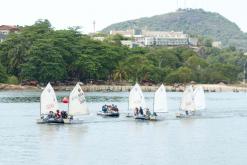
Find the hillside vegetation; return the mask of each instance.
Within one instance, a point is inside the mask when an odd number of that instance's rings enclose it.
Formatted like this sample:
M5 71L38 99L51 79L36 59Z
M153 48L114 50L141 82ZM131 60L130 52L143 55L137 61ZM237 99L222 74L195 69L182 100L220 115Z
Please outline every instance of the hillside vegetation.
M201 9L183 9L178 10L178 11L166 14L158 15L151 17L147 17L134 20L131 20L114 24L107 27L102 32L108 32L111 30L123 30L135 28L140 29L144 29L158 31L182 31L188 34L202 36L211 38L218 41L222 41L224 46L234 46L240 49L246 49L247 41L247 35L241 31L239 27L234 23L228 20L224 17L217 13L207 12Z
M74 80L83 82L103 80L103 82L129 82L133 83L138 82L167 83L184 83L194 81L201 83L217 83L222 81L229 83L237 82L243 78L243 67L246 61L247 57L233 47L221 49L212 48L209 43L202 47L197 54L193 49L185 47L180 47L168 48L164 47L144 48L130 48L122 46L120 41L124 38L118 35L111 36L102 42L93 40L88 35L83 35L74 29L62 30L54 30L48 20L40 20L31 26L22 27L19 32L10 34L4 42L0 43L0 82L9 83L17 83L26 80L36 80L42 83L61 81L61 82Z

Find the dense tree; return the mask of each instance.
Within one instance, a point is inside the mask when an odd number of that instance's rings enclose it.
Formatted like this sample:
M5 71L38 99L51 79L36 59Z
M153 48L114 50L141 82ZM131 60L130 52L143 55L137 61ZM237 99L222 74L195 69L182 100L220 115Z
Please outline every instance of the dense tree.
M57 49L54 49L53 42L50 40L45 39L40 41L40 40L31 47L29 53L29 57L26 63L22 65L22 70L21 75L23 79L33 79L37 80L41 82L45 82L52 81L61 80L65 79L66 74L66 70L64 62L62 57Z
M80 34L76 29L60 30L54 30L48 20L38 20L34 25L22 27L19 32L10 34L4 42L0 43L0 61L2 61L2 65L0 65L0 82L16 82L26 79L37 80L41 82L71 80L86 81L90 79L98 80L125 81L140 82L144 80L158 83L162 82L175 83L184 83L194 81L201 83L216 83L221 81L230 83L240 81L243 77L243 67L246 63L247 57L241 52L232 47L223 49L212 48L211 45L204 44L197 52L191 48L181 47L163 47L145 48L139 47L131 49L121 45L120 40L127 39L120 35L110 36L103 42L94 40L89 36Z
M0 83L3 83L7 81L8 77L6 73L6 71L3 65L0 63Z
M176 82L186 83L190 82L192 79L192 70L187 67L180 67L179 69L172 72L166 77L166 81L169 83L178 83Z

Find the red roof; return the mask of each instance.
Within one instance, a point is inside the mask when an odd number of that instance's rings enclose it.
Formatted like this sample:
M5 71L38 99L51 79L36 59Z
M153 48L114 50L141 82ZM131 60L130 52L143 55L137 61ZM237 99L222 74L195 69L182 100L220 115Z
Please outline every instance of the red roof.
M17 26L13 25L1 25L0 28L0 30L5 30L14 31L18 31L19 30Z

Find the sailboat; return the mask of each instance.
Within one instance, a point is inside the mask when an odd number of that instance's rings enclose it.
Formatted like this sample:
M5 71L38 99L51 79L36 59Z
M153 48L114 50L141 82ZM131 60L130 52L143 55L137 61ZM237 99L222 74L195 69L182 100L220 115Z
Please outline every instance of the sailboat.
M69 97L68 114L68 118L64 119L63 119L65 124L68 124L81 122L78 117L81 116L90 114L87 106L85 97L84 93L79 84L78 82L71 92Z
M204 91L202 87L200 86L198 86L194 91L191 85L186 87L184 92L182 98L180 106L180 110L185 111L186 115L179 113L176 114L177 117L185 117L195 115L196 111L205 109L206 108L205 99Z
M154 98L153 110L153 114L150 116L150 120L157 120L157 114L162 113L166 113L168 112L167 103L167 98L165 86L162 84L155 93Z
M129 111L132 111L134 114L134 118L136 119L140 119L144 120L147 119L145 115L144 114L143 109L146 108L146 105L144 96L140 87L138 83L136 83L134 87L131 90L129 94ZM135 112L137 111L141 112L139 113Z
M51 114L55 114L58 109L58 103L55 92L50 83L49 82L43 91L42 91L40 99L40 119L37 119L37 123L59 123L63 121L59 120L56 120L55 117L51 119L52 118L48 118L48 115Z

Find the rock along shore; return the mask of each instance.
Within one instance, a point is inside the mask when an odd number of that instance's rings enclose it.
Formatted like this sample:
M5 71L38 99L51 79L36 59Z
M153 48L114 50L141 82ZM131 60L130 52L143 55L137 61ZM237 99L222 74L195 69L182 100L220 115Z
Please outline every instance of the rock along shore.
M201 85L207 93L208 92L247 92L247 86L235 85L215 84L196 84L192 86L196 86ZM117 85L81 85L82 90L86 92L95 92L99 91L110 92L122 92L120 91L126 92L131 91L129 90L133 87L130 85L123 85L125 86ZM0 90L41 90L45 87L33 86L12 85L10 85L12 84L0 84ZM170 86L166 86L167 91L178 92L182 92L186 86L184 85ZM155 85L151 86L141 86L142 90L146 92L153 92L157 90L159 86L158 85L154 86ZM72 90L74 86L54 86L54 89L60 91L68 91Z

